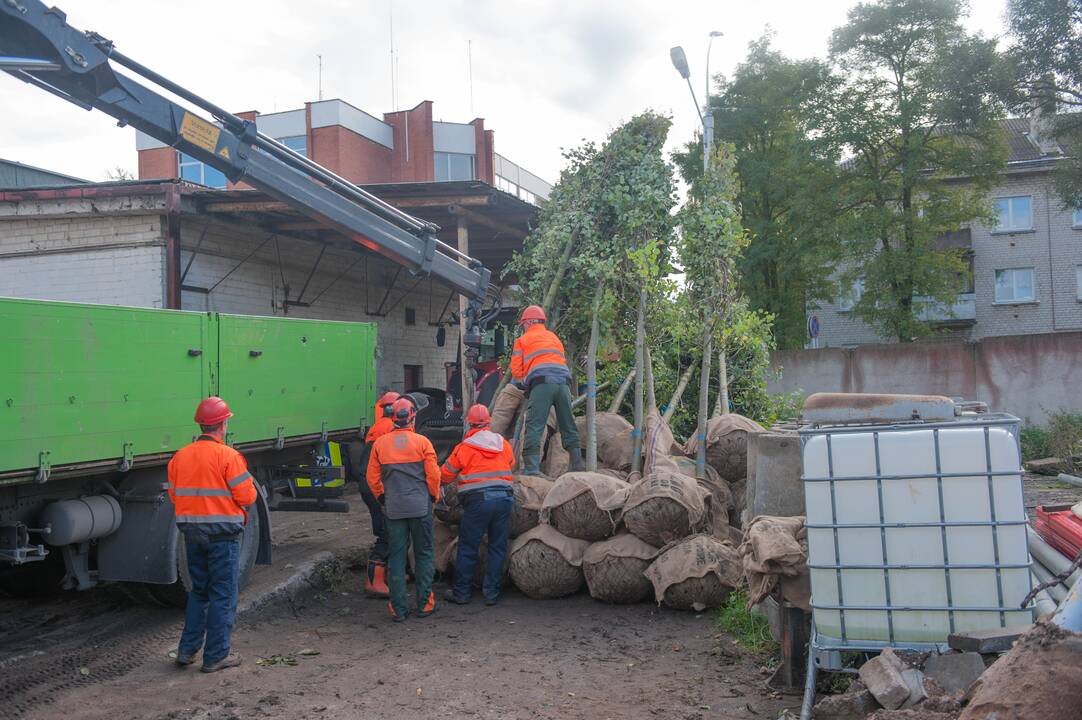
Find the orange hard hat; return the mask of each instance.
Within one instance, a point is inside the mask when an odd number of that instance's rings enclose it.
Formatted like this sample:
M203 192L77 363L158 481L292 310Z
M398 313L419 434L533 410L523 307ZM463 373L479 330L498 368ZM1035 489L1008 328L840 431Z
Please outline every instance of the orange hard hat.
M392 417L395 425L401 427L405 427L413 424L416 414L416 406L410 398L406 397L401 397L392 404Z
M195 422L201 425L217 425L232 417L233 415L225 401L219 397L212 396L205 399L198 405L194 418Z
M478 427L488 426L491 421L490 413L485 405L481 404L475 404L469 408L466 418L466 422L471 426Z
M384 410L384 415L389 415L389 410L393 403L401 397L400 394L394 391L387 391L381 396L376 404Z
M544 322L547 320L544 310L539 305L530 305L523 310L519 320L519 324L522 324L528 321L534 320Z

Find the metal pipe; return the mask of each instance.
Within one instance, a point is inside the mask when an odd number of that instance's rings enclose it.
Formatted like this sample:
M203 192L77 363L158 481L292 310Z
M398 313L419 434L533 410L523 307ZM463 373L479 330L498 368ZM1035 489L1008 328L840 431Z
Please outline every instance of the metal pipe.
M1064 572L1071 566L1072 562L1050 545L1037 533L1031 527L1027 526L1027 541L1030 552L1034 558L1051 571L1056 574ZM1073 587L1082 575L1082 570L1076 570L1063 583L1069 587Z

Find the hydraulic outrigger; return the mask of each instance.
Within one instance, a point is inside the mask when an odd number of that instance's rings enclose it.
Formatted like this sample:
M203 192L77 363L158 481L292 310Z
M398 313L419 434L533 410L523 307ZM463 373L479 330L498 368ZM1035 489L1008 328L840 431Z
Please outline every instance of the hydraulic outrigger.
M0 70L86 110L97 109L117 119L120 126L131 126L223 172L234 183L242 181L286 203L302 213L418 274L429 274L470 299L466 337L479 337L482 303L490 289L490 271L479 262L437 239L438 227L403 212L257 130L256 124L234 115L119 52L111 41L94 32L82 32L67 24L65 13L35 0L0 0ZM111 62L121 66L209 114L217 121L212 122L115 70Z

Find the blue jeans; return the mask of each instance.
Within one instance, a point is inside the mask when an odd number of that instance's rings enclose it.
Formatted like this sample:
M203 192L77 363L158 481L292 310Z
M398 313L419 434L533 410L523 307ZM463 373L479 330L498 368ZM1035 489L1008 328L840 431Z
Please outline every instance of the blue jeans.
M179 655L195 655L204 644L203 665L213 664L226 657L230 650L230 636L234 623L238 596L239 538L227 540L217 540L206 543L186 542L187 561L192 587L187 599L185 623L178 649Z
M484 596L493 600L500 597L503 569L506 560L510 521L513 508L513 496L510 487L469 491L459 494L464 513L459 529L459 534L453 590L457 597L465 599L471 597L471 584L479 558L479 546L484 535L488 534L488 543L485 574L482 587Z

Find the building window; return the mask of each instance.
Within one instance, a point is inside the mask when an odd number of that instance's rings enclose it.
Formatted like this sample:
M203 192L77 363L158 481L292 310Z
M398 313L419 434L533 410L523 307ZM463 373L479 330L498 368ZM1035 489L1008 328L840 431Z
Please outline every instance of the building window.
M178 152L178 162L181 179L201 184L213 188L224 189L227 184L227 179L222 172L182 152Z
M995 303L1010 303L1031 302L1035 300L1034 277L1034 268L1017 268L1013 269L995 270Z
M300 154L307 156L307 152L306 135L298 135L294 136L276 138L277 141L282 144Z
M1079 301L1082 301L1082 265L1078 265L1076 268L1076 296Z
M850 312L863 296L864 282L862 278L856 279L851 287L842 291L839 296L837 304L838 311L843 312Z
M474 155L470 154L435 152L435 181L440 182L448 181L469 180L475 179L475 172L474 167L475 159Z
M1030 196L1014 196L994 199L994 206L997 217L996 231L1001 232L1027 231L1033 229L1032 218L1032 201Z
M419 388L423 386L423 366L419 365L404 365L404 388L406 392Z
M414 308L407 307L405 310L405 325L412 326L416 324L416 313Z
M518 187L517 185L506 178L501 176L496 176L496 180L497 188L500 190L513 195L517 195Z
M526 188L519 187L519 197L524 201L531 204L536 204L536 196L531 192L525 189Z
M1073 212L1072 223L1075 228L1082 228L1082 208L1075 208Z

